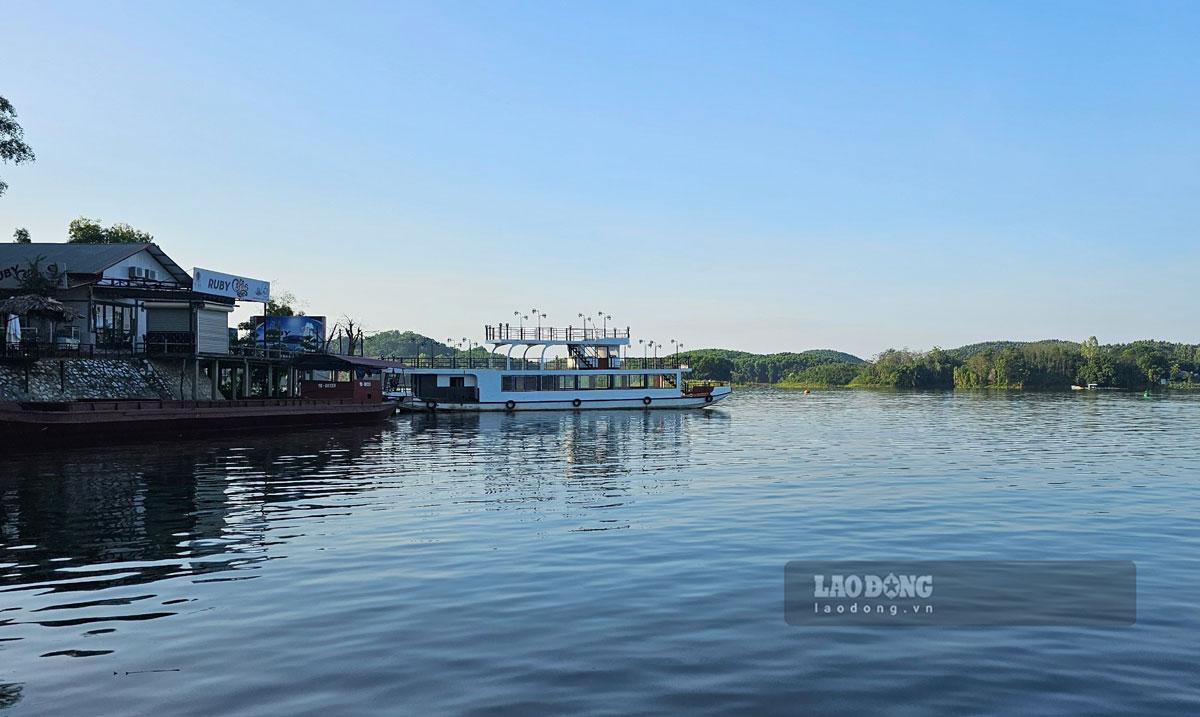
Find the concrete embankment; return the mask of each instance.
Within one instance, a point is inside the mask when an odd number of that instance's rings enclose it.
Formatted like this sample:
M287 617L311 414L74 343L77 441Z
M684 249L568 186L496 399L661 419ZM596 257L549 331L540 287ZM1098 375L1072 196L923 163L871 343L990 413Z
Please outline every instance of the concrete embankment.
M27 363L11 363L0 365L0 401L67 401L85 399L192 399L192 372L179 361L132 359L44 359ZM211 399L211 383L203 378L196 387L196 397L202 400Z

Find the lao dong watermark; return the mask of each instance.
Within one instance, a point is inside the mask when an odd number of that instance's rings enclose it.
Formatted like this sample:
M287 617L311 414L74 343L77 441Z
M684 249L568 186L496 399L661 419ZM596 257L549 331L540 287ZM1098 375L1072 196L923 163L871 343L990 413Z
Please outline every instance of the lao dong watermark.
M1136 567L1132 561L865 561L834 562L792 561L785 568L785 618L789 624L800 626L870 625L955 626L1064 626L1125 627L1136 622Z

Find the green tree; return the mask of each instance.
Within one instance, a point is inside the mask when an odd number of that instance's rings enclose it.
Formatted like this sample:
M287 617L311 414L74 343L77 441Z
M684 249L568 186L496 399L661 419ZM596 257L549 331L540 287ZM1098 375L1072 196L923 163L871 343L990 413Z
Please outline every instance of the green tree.
M269 299L266 307L265 314L271 316L304 316L304 311L297 311L294 307L301 303L293 293L289 291L279 291Z
M108 228L103 227L99 221L81 216L71 221L68 228L68 242L83 244L111 244L148 243L153 241L153 236L147 232L142 231L124 223L117 223Z
M730 380L734 369L734 363L731 359L717 355L705 354L700 356L691 364L696 378L719 380L725 381Z
M31 243L31 237L29 231L25 228L17 228L14 232L14 243L18 243L27 244Z
M35 153L24 140L24 130L16 120L17 115L13 106L6 98L0 95L0 161L17 165L35 160ZM8 184L0 179L0 196L8 189Z

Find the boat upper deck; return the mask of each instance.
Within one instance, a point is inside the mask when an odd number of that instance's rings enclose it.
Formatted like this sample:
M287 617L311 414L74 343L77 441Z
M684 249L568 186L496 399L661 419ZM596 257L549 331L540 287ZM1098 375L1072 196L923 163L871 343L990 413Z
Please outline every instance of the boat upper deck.
M485 342L499 345L519 344L538 345L578 345L615 346L630 345L630 328L604 327L589 326L581 327L520 326L514 327L509 324L485 325Z
M416 369L443 369L455 371L466 369L486 369L506 371L578 372L594 373L615 372L659 372L690 371L687 361L673 356L661 357L623 357L616 366L583 365L564 356L543 361L485 353L466 355L425 355L404 357L396 356L385 358L392 365L384 371L402 371Z

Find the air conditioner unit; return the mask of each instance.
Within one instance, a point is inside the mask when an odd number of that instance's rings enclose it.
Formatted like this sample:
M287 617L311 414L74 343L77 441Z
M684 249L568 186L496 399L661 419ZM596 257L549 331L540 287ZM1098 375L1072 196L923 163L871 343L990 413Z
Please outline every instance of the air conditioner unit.
M132 266L128 268L128 274L130 278L145 278L145 270L141 267Z
M146 269L144 273L146 279L151 280L157 280L158 276L157 271L152 269Z

